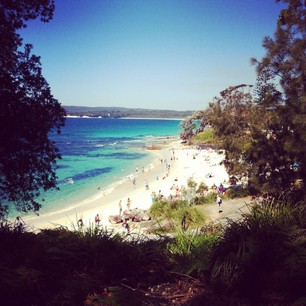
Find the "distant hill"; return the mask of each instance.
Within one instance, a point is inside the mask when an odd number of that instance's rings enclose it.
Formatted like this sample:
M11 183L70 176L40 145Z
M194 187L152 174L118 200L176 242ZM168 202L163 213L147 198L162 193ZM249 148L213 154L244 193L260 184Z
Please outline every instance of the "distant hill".
M114 118L175 118L179 119L188 117L194 113L194 111L185 111L163 110L148 109L136 108L112 107L94 107L72 106L63 106L66 111L68 116L91 117Z

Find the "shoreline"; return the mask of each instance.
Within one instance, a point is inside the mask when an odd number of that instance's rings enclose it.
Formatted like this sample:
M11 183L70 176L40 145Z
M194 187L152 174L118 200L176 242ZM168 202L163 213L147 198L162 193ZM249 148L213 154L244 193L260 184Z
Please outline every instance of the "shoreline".
M223 156L211 150L199 150L192 147L188 147L182 144L178 137L170 137L168 138L162 138L163 142L154 143L159 149L150 149L150 146L144 148L152 153L153 160L145 167L129 175L125 174L119 181L119 184L111 189L107 187L91 197L81 202L59 211L43 213L39 216L33 215L22 216L27 228L37 231L44 229L49 229L63 226L70 229L77 228L77 222L81 217L86 227L94 225L94 218L98 213L101 221L100 224L108 230L113 229L115 225L110 223L108 219L110 215L119 215L119 201L122 200L122 210L127 210L127 199L131 198L131 209L137 208L147 210L151 207L152 201L151 196L152 192L160 193L167 198L170 194L174 195L175 191L171 187L175 184L180 188L186 186L188 178L192 177L198 184L202 182L206 183L209 187L214 184L218 185L228 180L228 176L224 167L219 164ZM208 173L213 173L212 177L208 177ZM133 177L136 181L136 185L133 184ZM146 190L146 184L150 186ZM168 167L170 169L167 174Z
M162 117L164 118L160 117L120 117L116 118L112 117L101 117L85 116L81 116L67 115L66 118L75 119L75 118L94 119L110 119L108 118L115 119L122 119L127 120L125 119L142 120L175 120L180 121L185 120L188 118L186 117L179 117L181 118L171 117L170 118Z
M180 118L166 118L150 117L147 118L143 117L121 117L116 119L122 119L126 120L126 119L143 120L175 120L180 121L188 119L186 118L188 117Z

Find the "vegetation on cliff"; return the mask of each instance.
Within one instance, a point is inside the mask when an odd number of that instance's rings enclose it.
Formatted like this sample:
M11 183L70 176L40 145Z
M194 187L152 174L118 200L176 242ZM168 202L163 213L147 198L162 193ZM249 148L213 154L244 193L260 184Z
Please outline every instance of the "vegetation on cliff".
M97 118L97 117L108 118L167 118L180 119L185 118L191 115L194 111L185 111L165 110L149 109L135 108L113 107L91 107L69 106L64 106L68 116L88 117L92 117Z

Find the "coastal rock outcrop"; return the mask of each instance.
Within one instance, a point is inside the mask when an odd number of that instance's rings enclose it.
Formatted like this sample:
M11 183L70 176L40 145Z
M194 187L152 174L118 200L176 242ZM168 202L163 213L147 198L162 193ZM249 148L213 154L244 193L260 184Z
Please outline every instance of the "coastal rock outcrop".
M110 215L108 218L110 223L113 224L117 224L122 222L125 220L130 220L134 222L149 221L151 218L147 210L139 209L138 208L128 211L124 211L122 216L118 215Z

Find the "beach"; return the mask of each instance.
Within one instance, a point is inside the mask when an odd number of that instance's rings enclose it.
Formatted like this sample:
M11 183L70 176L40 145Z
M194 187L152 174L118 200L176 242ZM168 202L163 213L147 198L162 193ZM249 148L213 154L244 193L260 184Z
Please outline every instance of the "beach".
M122 173L122 178L120 183L116 187L111 189L101 186L93 196L83 201L69 207L63 210L50 212L36 216L35 214L23 216L27 228L36 231L42 229L47 229L63 226L71 229L77 227L77 221L81 218L85 226L93 226L95 221L95 216L99 214L100 221L99 225L110 230L114 227L109 221L109 216L115 215L119 215L119 201L122 200L122 211L128 210L128 199L130 199L130 209L139 209L148 210L152 204L152 194L161 195L166 198L180 196L178 191L183 188L188 189L186 181L190 178L199 185L202 181L210 188L213 184L218 185L227 183L229 178L224 166L220 164L223 159L223 154L212 149L202 150L182 144L180 140L176 137L162 140L160 143L154 143L154 146L143 148L143 150L149 150L152 154L152 162L140 169L136 168L132 174Z

